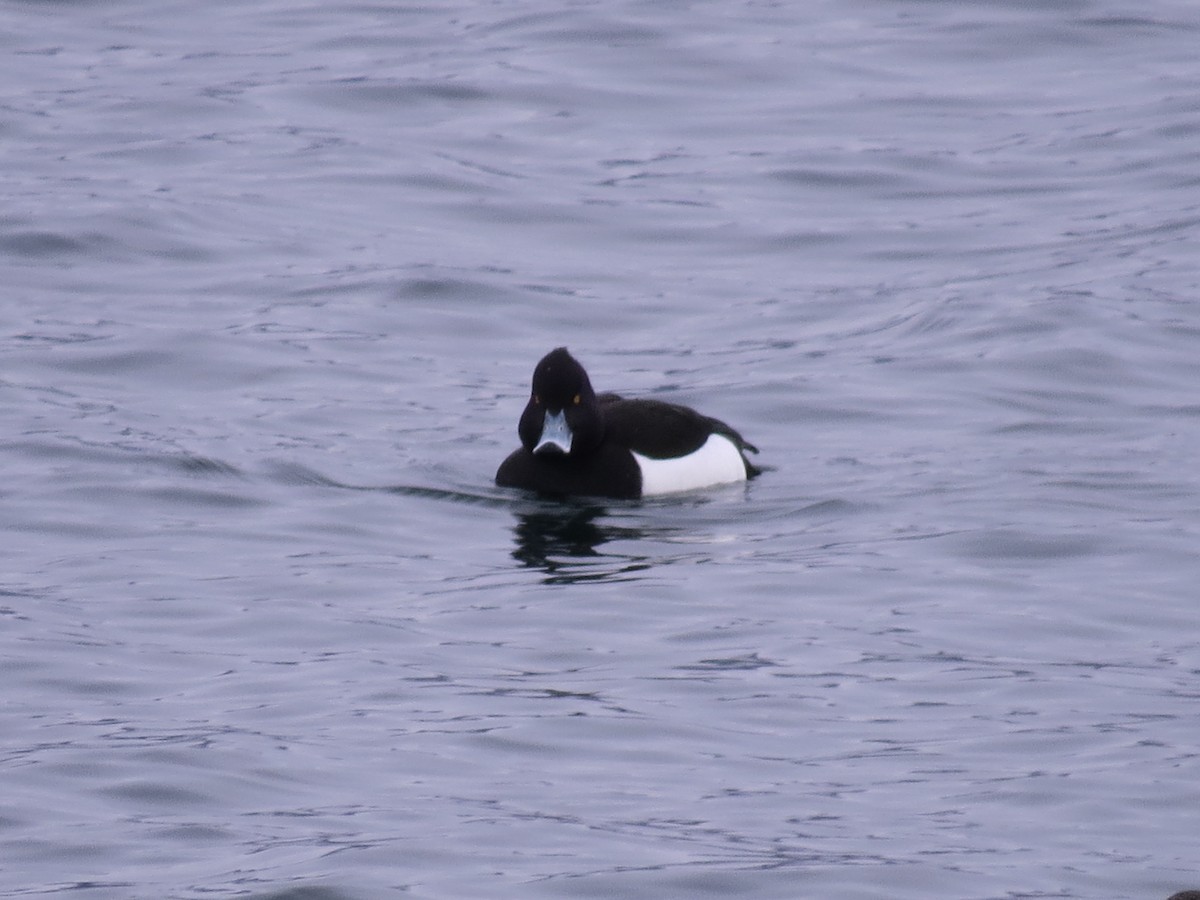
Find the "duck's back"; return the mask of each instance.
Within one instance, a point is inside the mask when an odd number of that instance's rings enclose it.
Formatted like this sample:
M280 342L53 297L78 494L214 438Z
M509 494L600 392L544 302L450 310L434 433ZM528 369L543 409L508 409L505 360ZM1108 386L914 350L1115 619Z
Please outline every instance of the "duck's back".
M699 451L714 434L726 437L739 453L743 451L757 452L757 448L750 444L735 430L722 421L701 414L691 408L662 401L646 399L624 399L615 394L602 394L598 396L604 418L606 438L649 459L671 459L683 457ZM758 474L757 468L745 460L746 476Z

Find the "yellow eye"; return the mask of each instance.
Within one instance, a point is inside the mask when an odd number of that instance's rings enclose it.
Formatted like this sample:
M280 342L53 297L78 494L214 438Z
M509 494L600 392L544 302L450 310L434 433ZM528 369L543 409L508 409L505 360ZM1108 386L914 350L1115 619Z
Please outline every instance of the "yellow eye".
M577 393L573 398L573 405L579 405L581 401L581 396Z

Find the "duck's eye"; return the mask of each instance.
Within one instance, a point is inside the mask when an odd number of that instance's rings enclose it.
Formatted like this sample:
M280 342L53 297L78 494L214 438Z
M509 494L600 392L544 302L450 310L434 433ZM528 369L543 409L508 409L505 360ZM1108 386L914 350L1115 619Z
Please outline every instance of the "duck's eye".
M540 398L535 392L532 396L532 402L536 405L540 405Z
M581 402L581 395L577 394L573 398L573 404L578 406Z

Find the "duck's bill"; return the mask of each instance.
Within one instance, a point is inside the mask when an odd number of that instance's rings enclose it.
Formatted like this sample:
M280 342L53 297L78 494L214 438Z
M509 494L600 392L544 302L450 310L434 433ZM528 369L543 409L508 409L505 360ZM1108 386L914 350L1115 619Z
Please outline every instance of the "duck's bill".
M536 454L569 454L572 442L572 434L565 418L565 410L555 414L546 413L540 439L532 451Z

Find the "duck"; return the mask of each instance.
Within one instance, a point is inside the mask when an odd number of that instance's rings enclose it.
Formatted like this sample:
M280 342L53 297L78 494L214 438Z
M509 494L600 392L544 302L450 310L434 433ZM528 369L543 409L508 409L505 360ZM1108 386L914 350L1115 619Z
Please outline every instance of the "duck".
M595 393L585 368L562 346L547 353L534 367L531 394L517 424L521 445L501 463L494 479L498 486L523 489L547 495L637 499L745 481L762 472L745 455L759 451L728 424L684 406L655 399L626 399L614 393Z

